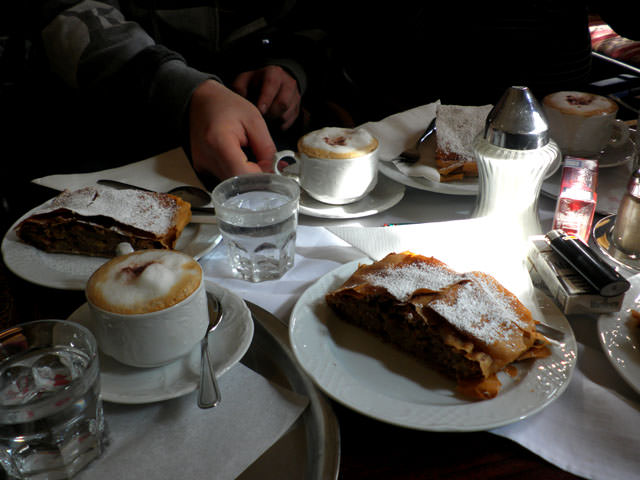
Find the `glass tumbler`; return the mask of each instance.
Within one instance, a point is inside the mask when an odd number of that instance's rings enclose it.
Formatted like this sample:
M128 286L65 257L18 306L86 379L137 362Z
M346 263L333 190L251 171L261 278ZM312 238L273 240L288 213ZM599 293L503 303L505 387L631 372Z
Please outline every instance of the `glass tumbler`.
M258 282L279 278L294 265L296 231L297 227L300 189L295 181L285 177L267 173L238 175L224 181L214 188L212 195L219 227L227 250L231 268L235 276L253 282Z
M10 478L25 479L66 479L72 477L92 460L100 455L104 446L104 422L99 379L99 364L96 340L89 330L75 323L61 320L41 320L14 326L0 333L0 464Z

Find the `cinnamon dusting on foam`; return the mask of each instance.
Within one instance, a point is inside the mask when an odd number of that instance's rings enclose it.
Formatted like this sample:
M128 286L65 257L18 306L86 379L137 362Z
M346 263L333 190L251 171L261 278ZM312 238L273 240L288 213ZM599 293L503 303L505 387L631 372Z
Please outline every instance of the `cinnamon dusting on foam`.
M565 114L586 117L611 114L616 112L618 108L615 102L603 96L585 92L571 91L561 91L547 95L543 100L543 104L547 107L557 110Z
M127 266L121 269L121 274L120 278L131 283L135 282L136 278L140 276L145 270L148 266L157 262L152 261L143 264Z
M335 146L339 145L341 146L345 146L347 145L347 141L346 137L342 136L341 136L333 138L329 137L324 137L324 142L331 146Z
M593 100L592 96L584 96L567 95L566 100L569 104L574 105L590 105L593 101Z
M378 140L363 128L353 129L338 127L327 127L310 132L303 136L298 142L298 150L302 153L315 158L343 159L360 157L368 154L374 151L378 146Z

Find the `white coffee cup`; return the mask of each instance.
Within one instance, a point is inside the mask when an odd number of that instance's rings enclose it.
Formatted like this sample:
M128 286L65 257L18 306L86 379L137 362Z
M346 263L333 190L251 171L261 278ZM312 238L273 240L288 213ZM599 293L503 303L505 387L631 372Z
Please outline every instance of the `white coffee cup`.
M100 350L123 364L139 367L155 367L169 363L191 352L203 338L208 323L209 315L202 270L197 261L182 252L166 250L142 250L114 258L102 265L90 278L85 291L94 325L94 331Z
M551 136L558 144L563 155L591 158L596 158L601 151L607 146L616 147L623 145L629 140L629 129L622 121L616 118L618 107L615 102L605 97L591 93L572 91L560 91L545 96L543 100L543 106L547 119Z
M370 193L377 185L378 165L378 140L364 129L350 129L338 127L327 127L306 134L298 142L298 153L288 149L275 153L273 166L276 174L293 178L305 192L318 201L329 204L340 205L356 202ZM292 157L298 165L298 173L279 171L278 163L285 157Z

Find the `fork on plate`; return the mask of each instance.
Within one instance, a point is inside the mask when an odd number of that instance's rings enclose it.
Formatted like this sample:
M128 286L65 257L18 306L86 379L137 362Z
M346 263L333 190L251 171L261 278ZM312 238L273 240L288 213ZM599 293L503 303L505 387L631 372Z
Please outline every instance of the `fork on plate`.
M414 163L420 159L420 154L419 149L422 144L436 129L436 118L434 117L429 124L427 128L423 134L419 137L414 146L411 147L402 152L399 156L400 159L406 163Z

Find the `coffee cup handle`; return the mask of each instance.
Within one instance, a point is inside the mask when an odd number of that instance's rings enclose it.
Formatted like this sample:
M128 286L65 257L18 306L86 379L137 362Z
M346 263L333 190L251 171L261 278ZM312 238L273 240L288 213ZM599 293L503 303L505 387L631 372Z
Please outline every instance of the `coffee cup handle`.
M280 161L284 158L293 158L294 162L298 162L296 154L291 150L284 150L275 153L273 159L273 169L275 174L292 178L297 182L299 182L299 178L298 175L290 172L284 172L279 170L279 165Z
M609 146L616 147L622 146L627 143L630 134L629 127L620 119L615 119L613 126L613 133L609 141Z

